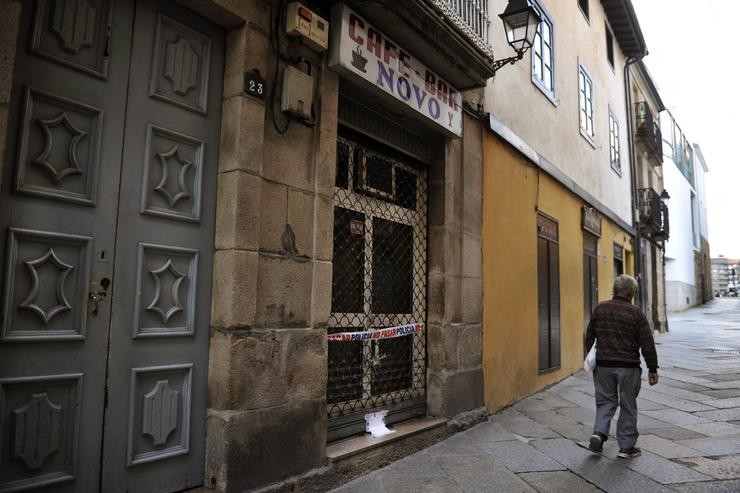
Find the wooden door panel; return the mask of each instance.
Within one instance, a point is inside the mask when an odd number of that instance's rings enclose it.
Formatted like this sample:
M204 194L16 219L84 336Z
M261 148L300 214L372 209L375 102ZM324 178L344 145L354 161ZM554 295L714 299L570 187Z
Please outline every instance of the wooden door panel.
M100 294L100 280L112 281L116 214L121 151L133 12L131 3L89 0L23 2L11 104L4 171L0 193L0 274L3 278L0 312L0 491L46 487L55 491L96 491L99 486L110 296L101 296L92 304L88 293Z

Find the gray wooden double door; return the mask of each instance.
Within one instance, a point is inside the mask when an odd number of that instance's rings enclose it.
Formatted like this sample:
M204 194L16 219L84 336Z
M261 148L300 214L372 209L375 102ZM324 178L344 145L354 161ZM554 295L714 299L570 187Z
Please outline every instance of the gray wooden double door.
M95 0L42 0L24 2L0 195L0 277L0 492L33 489L48 491L172 491L202 484L212 262L224 42L223 30L171 1Z

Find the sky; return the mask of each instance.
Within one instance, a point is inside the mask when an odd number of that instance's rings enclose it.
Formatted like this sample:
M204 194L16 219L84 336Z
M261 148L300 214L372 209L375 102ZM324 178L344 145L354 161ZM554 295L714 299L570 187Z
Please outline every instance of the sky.
M649 52L644 61L651 73L666 107L672 113L688 140L700 146L710 172L706 174L706 195L710 251L713 258L722 255L732 258L740 258L740 168L738 147L740 141L740 66L738 55L737 21L740 17L740 0L632 0ZM665 159L664 166L673 165L671 161ZM671 222L678 219L671 216Z

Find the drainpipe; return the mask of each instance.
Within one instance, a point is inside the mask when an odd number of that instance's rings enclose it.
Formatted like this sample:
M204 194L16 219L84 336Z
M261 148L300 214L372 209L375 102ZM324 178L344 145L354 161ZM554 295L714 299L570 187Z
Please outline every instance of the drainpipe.
M632 222L635 227L634 244L634 260L633 258L635 277L642 282L641 276L640 261L640 236L638 224L638 219L635 213L637 206L637 188L636 161L634 141L633 114L633 108L630 83L630 74L629 67L640 60L637 58L628 58L625 63L624 70L624 77L625 97L627 114L628 140L628 151L631 179L631 198ZM643 305L642 294L640 300L640 305ZM641 306L642 310L646 307Z

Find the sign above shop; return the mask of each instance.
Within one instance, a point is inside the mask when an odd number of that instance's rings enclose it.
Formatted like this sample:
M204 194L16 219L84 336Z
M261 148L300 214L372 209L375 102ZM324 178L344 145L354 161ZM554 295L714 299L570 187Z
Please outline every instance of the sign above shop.
M423 116L422 121L430 121L451 135L459 137L462 133L462 102L460 93L414 57L396 44L370 23L343 4L336 4L332 9L330 43L329 66L344 75L372 85L383 94L391 97L402 104L401 108L406 108L407 113L415 117Z
M582 211L582 228L587 231L601 238L602 230L602 217L596 210L592 208L587 206L583 206Z

